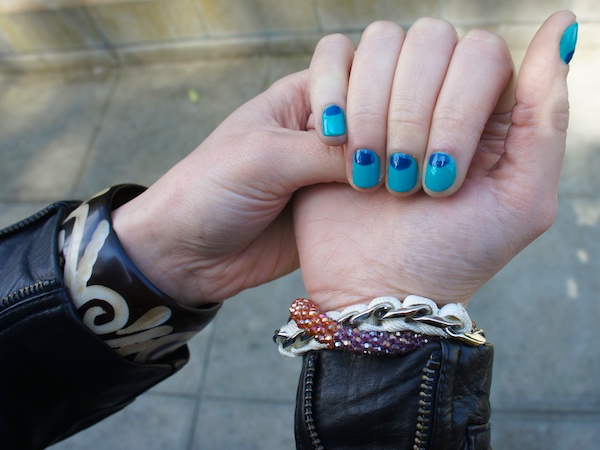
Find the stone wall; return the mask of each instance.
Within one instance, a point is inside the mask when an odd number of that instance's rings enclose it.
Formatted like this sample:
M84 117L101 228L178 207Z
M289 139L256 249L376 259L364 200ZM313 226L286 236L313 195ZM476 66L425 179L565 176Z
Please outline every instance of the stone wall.
M523 47L543 20L554 11L567 8L576 11L580 21L593 23L600 18L600 3L596 0L255 0L0 0L0 70L18 70L125 64L194 59L205 59L262 54L288 54L309 53L322 35L332 32L343 32L358 40L361 30L373 20L388 19L407 27L422 15L447 18L462 32L474 27L486 27L501 32L515 49Z

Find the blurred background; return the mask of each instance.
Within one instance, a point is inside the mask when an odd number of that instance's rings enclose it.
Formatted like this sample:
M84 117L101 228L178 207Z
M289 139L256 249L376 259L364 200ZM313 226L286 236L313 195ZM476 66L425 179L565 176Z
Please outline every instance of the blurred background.
M593 0L153 0L0 0L0 226L9 225L57 199L86 198L107 186L125 181L148 185L198 145L230 112L284 75L307 67L317 39L331 32L345 32L356 44L364 27L376 19L388 19L406 27L422 16L442 17L453 23L461 35L477 26L495 31L506 38L518 66L536 29L554 11L572 8L580 24L579 40L569 76L571 119L556 224L484 287L471 302L470 312L496 349L492 397L492 432L494 449L600 449L600 351L595 343L600 342L600 126L600 2ZM289 302L305 293L299 271L282 279L241 294L227 302L216 320L191 342L192 360L180 373L145 394L125 410L52 448L57 449L294 449L293 412L300 361L280 357L271 339L274 330L286 321Z

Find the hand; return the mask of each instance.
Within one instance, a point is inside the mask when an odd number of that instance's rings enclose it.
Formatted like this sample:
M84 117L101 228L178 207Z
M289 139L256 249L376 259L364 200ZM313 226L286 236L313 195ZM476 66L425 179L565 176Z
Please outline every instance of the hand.
M367 28L354 57L350 42L337 36L327 38L318 46L311 64L311 93L315 116L332 103L347 111L347 134L324 136L322 125L312 119L324 142L347 145L346 172L354 188L338 184L314 186L302 190L295 200L295 228L306 290L323 311L337 309L356 303L367 303L376 296L418 294L442 303L459 302L466 304L473 294L511 259L552 224L556 212L558 182L565 146L568 119L567 66L558 54L562 34L576 20L570 12L560 12L548 19L531 42L517 79L513 75L512 61L504 40L489 32L475 30L458 41L454 29L444 21L431 19L418 21L406 34L392 23L378 22ZM369 173L355 161L355 151L367 147L385 163L393 153L401 153L417 168L412 175L396 174L397 167L384 165ZM438 152L448 156L455 170L453 175L432 169L429 156ZM382 183L386 169L388 192L376 188Z
M298 258L289 201L296 189L312 184L344 181L343 150L323 145L314 131L306 132L306 125L310 110L308 91L309 73L305 71L283 79L261 95L241 107L219 126L199 147L141 195L113 212L114 227L125 249L134 262L152 283L179 302L192 306L224 300L243 290L275 279L297 268Z

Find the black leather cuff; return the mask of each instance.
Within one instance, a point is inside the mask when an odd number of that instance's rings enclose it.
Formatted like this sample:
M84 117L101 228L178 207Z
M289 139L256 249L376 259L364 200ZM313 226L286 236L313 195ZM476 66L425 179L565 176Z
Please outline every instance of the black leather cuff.
M451 340L442 340L424 346L408 354L394 357L355 354L330 350L308 352L304 357L296 404L295 430L297 449L371 449L375 450L392 449L446 449L477 450L490 448L489 401L493 356L492 345L470 346Z
M61 234L61 254L63 259L65 284L69 290L82 322L120 354L137 363L155 362L183 345L210 322L220 308L220 304L213 304L198 308L191 308L178 303L156 288L139 270L125 252L112 226L111 212L143 192L145 188L133 185L119 185L106 190L84 203L69 215L63 224Z

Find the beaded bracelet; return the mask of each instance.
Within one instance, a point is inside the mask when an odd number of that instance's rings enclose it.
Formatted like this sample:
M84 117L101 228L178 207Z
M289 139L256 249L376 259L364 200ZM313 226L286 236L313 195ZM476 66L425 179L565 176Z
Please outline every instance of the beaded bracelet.
M143 187L132 185L119 185L106 190L83 203L66 218L59 233L59 245L61 262L63 266L64 280L82 322L120 355L136 363L151 363L159 360L183 345L210 322L220 308L220 304L213 304L198 308L191 308L178 303L156 288L139 270L125 252L112 226L111 212L144 191Z
M340 312L321 313L311 300L303 298L295 300L290 307L290 322L275 332L274 340L279 346L279 352L286 356L297 356L312 350L332 349L358 353L377 355L399 355L409 353L430 342L435 342L441 339L457 339L470 345L481 345L486 342L482 331L476 328L465 309L460 304L449 304L440 309L432 300L413 295L408 297L402 302L394 297L380 297L375 299L368 305L355 305Z

